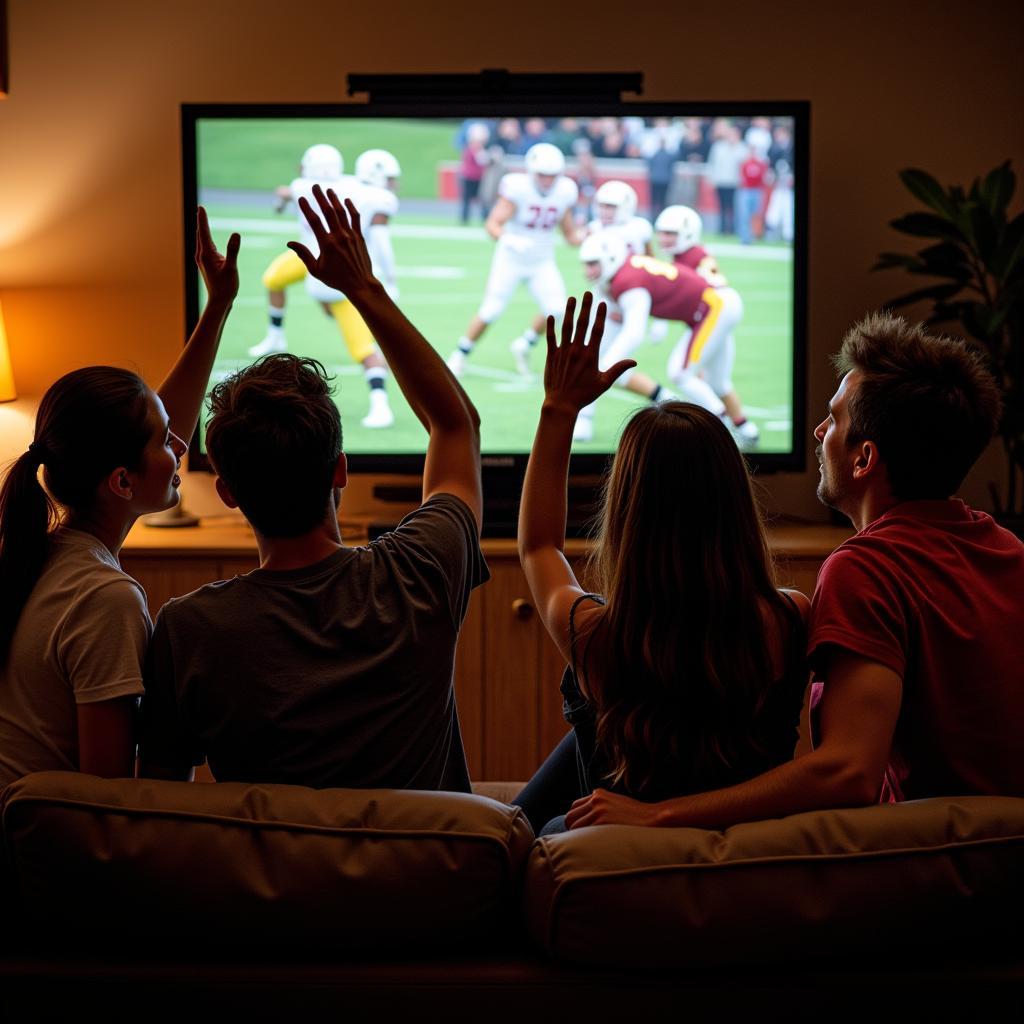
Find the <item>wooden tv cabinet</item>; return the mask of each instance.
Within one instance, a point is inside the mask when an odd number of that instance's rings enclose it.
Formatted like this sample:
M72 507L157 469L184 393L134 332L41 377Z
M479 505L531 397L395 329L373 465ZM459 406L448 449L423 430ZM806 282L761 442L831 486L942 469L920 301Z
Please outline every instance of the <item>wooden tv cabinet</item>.
M482 542L493 578L474 594L458 645L455 680L460 720L471 774L475 780L520 780L528 778L566 731L558 687L564 665L533 607L512 539L490 539ZM122 549L122 565L145 586L153 616L170 597L180 596L208 582L247 572L259 565L254 535L245 521L221 517L192 528L168 529L136 524ZM781 526L770 529L771 546L779 563L781 583L811 593L822 561L852 531L831 526ZM581 568L588 550L585 540L569 540L566 554ZM365 543L365 524L344 524L345 543Z

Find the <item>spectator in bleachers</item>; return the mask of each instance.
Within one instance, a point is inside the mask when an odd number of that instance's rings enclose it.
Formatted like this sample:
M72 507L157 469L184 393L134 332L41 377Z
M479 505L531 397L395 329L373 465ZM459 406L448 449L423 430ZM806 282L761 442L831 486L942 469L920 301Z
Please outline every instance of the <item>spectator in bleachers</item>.
M739 128L724 119L715 125L716 137L710 148L708 158L709 178L717 193L720 210L719 230L725 234L736 234L735 204L737 190L740 184L740 169L748 154L748 149L742 141Z

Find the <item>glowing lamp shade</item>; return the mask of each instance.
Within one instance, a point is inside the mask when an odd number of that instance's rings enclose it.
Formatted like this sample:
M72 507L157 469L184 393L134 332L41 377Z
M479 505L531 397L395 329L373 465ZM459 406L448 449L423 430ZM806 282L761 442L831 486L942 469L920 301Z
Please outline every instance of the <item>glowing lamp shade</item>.
M17 394L12 369L8 345L3 316L2 307L0 307L0 402L12 401L17 398Z

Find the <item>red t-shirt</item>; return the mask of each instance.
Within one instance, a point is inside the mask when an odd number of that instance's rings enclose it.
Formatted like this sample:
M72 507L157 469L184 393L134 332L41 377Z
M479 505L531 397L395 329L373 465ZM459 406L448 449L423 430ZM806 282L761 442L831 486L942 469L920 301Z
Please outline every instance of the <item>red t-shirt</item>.
M741 187L749 189L758 189L764 186L768 166L767 162L751 155L740 167Z
M650 293L652 302L650 315L655 318L686 323L692 327L702 321L707 312L707 307L702 298L704 291L710 288L708 283L696 273L688 268L666 263L648 256L636 255L629 258L612 279L609 285L609 291L613 299L634 288L643 288Z
M886 665L903 678L902 701L886 776L887 788L896 800L962 794L1024 796L1024 544L985 513L973 511L959 500L906 502L895 506L843 544L826 560L819 575L809 619L809 656L814 667L824 645L835 645Z

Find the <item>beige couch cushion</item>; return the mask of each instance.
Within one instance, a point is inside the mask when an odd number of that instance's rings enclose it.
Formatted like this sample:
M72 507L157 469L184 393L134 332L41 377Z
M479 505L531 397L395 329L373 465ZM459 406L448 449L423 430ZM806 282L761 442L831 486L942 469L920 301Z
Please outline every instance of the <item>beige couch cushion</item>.
M528 863L525 896L528 926L535 941L554 956L585 964L654 967L754 962L835 955L843 951L913 953L924 943L945 945L1000 931L1015 932L1024 908L1024 799L969 797L927 800L898 805L810 813L712 831L611 826L593 827L537 840Z
M133 943L148 936L287 947L302 940L311 940L325 953L462 944L515 923L516 882L534 836L521 811L482 797L450 793L379 790L317 790L284 785L202 784L102 779L74 773L50 772L29 775L6 789L0 810L8 862L27 923L53 934L92 943L101 935Z

